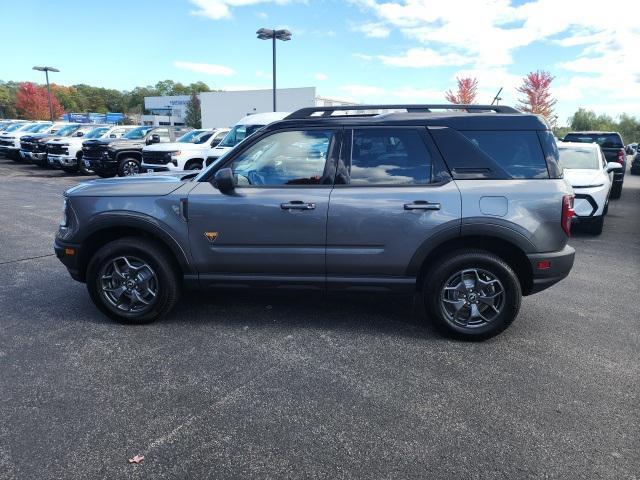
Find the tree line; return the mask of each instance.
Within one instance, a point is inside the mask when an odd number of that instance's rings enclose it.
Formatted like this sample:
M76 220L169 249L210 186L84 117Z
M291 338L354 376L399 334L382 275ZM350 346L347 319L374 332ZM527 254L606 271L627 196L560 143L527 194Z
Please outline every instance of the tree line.
M213 90L207 84L201 81L187 85L171 80L161 80L154 85L136 87L127 91L97 87L85 84L79 84L68 86L51 84L52 98L54 105L54 113L71 112L95 112L99 113L114 112L121 112L127 114L144 114L144 97L151 96L178 95L190 95ZM46 86L28 82L0 81L0 117L9 118L48 119L49 115Z
M548 71L536 71L528 73L522 80L522 84L516 89L520 96L517 107L520 111L537 114L544 116L553 128L555 135L561 138L570 131L615 131L621 134L626 144L640 141L640 121L632 116L625 113L620 114L617 120L607 114L598 114L593 111L581 108L569 118L569 127L558 127L554 108L557 102L551 94L551 85L554 78ZM478 80L472 77L456 78L457 87L455 91L449 90L445 91L445 99L451 104L472 104L476 103Z

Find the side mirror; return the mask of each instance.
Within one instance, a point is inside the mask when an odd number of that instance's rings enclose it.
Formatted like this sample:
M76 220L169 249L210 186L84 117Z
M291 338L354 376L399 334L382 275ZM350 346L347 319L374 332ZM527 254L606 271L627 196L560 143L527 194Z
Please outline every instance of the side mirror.
M109 138L117 138L117 135L112 133L112 134L109 135Z
M606 170L607 172L618 171L622 171L623 168L621 164L616 162L608 162L606 166Z
M160 143L160 136L157 134L153 134L147 139L146 144L148 145L153 144Z
M84 132L76 132L75 137L80 137L84 136Z
M228 193L232 192L235 188L236 184L233 172L231 168L223 168L216 172L214 179L214 183L215 187L223 193Z

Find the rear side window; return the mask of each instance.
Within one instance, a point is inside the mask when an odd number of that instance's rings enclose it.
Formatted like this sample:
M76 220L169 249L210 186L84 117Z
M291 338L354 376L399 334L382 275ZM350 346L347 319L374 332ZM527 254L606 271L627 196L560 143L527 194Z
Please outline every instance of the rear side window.
M459 131L465 136L478 148L500 165L512 178L526 179L549 178L546 160L541 148L537 132L533 131Z
M401 186L405 185L426 184L430 182L431 174L431 157L422 138L416 129L392 128L354 129L353 134L351 161L349 172L350 185L396 185Z
M622 139L619 134L615 133L597 134L599 133L569 133L564 137L564 141L568 142L591 143L596 143L603 148L623 148L623 144Z

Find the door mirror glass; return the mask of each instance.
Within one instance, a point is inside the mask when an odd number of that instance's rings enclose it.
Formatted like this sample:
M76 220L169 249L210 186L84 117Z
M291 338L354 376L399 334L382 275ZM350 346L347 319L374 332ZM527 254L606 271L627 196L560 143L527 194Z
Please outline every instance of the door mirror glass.
M157 134L153 134L146 140L147 145L158 143L160 143L160 136Z
M80 131L81 132L76 132L75 137L80 137L84 136L84 132Z
M216 172L214 179L214 183L215 187L223 193L228 193L232 192L235 188L236 183L235 181L233 172L231 168L223 168Z

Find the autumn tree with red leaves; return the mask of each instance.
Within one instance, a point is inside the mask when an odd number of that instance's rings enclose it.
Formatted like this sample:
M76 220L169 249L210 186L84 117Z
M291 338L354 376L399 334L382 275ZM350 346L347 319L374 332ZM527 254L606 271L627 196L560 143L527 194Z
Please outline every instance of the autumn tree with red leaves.
M47 89L29 82L24 82L19 84L16 94L16 109L21 117L32 120L46 120L50 119L50 115ZM51 99L54 119L59 118L64 112L63 108L53 93Z
M542 115L549 121L554 121L553 107L558 102L552 96L550 90L551 84L554 78L548 71L535 71L528 74L524 77L522 85L516 90L525 97L519 99L520 104L517 107L524 112Z
M456 78L457 82L457 90L456 94L449 90L444 94L447 101L453 104L474 104L477 94L477 87L478 83L476 78L468 77Z

